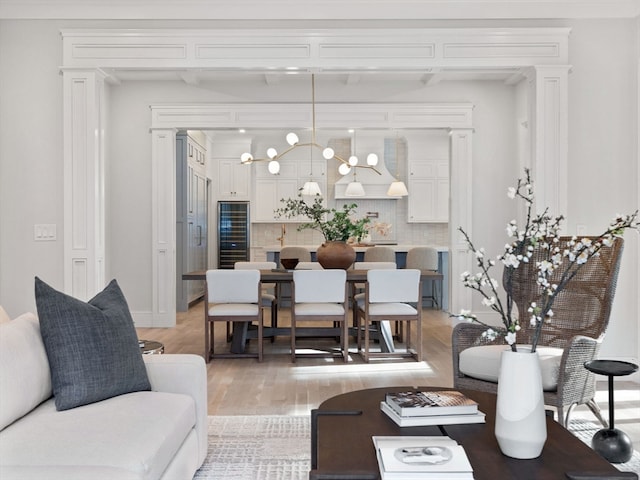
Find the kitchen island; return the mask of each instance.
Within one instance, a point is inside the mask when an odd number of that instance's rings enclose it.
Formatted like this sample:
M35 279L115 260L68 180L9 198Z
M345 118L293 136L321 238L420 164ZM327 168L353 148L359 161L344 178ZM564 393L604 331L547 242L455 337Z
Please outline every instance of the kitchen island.
M353 246L356 253L356 261L363 261L366 250L370 248L382 247L382 246L391 248L395 251L397 268L405 268L406 264L406 257L407 253L410 249L421 245L393 244L379 244L375 245L369 245ZM441 307L444 311L448 309L448 281L449 273L448 256L449 248L444 246L429 245L436 249L439 255L438 272L444 274L444 279L442 283L442 303ZM273 245L269 246L261 247L265 255L267 261L272 261L279 264L279 255L282 248L290 246L294 246L306 248L311 253L312 261L316 261L316 252L319 245ZM430 291L424 291L425 296L430 295Z

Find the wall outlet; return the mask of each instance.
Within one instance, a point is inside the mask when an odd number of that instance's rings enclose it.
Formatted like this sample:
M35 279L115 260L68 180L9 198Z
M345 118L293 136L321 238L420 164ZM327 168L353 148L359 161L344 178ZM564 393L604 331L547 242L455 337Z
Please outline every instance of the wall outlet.
M57 240L57 228L56 224L34 224L34 240L39 241L53 241Z

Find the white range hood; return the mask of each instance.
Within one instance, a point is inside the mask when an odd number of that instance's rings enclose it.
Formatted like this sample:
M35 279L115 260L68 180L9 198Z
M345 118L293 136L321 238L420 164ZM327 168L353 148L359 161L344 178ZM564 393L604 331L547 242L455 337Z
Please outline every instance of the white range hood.
M389 186L396 178L387 170L385 163L385 158L395 154L395 139L386 138L387 148L385 148L385 140L384 136L369 137L359 133L357 139L356 150L360 165L366 165L366 158L369 153L374 153L378 155L379 160L378 164L375 168L380 174L368 168L360 168L352 169L351 173L340 178L335 184L335 199L377 199L396 200L401 197L388 196L387 193ZM345 194L347 186L350 182L354 181L354 171L355 169L356 180L362 184L365 192L365 196L348 196Z

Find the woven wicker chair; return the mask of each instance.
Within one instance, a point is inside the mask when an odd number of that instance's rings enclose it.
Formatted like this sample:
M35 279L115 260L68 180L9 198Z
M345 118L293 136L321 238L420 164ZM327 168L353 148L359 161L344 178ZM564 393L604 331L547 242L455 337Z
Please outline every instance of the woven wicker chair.
M561 359L556 391L544 391L545 405L556 407L559 424L567 426L571 410L577 405L586 404L605 428L606 423L595 400L595 376L584 367L585 362L593 359L597 356L608 325L616 286L624 240L617 238L611 248L603 247L599 256L592 257L558 295L552 307L554 314L551 322L543 326L538 345L565 349ZM469 377L460 372L459 365L460 352L474 346L503 343L502 337L492 342L480 336L485 329L482 325L470 323L460 323L453 329L452 342L454 387L462 389L471 389L496 393L498 384ZM536 255L534 251L534 257L512 276L514 302L524 318L529 305L539 294L535 271ZM533 333L528 321L523 321L518 336L518 344L530 344ZM569 239L564 236L561 240L561 249ZM567 406L566 416L562 413Z

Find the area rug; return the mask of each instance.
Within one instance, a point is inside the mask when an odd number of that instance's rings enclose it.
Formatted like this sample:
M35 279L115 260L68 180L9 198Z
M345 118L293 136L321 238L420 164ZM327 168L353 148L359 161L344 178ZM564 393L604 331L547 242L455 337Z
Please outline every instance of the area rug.
M307 480L310 468L310 416L209 416L209 440L207 457L203 465L196 473L194 480L214 479L219 480Z
M591 446L591 441L595 433L602 428L600 425L592 422L581 419L573 419L575 420L570 420L569 429L573 434L589 446ZM632 472L640 474L640 453L636 450L633 454L631 459L628 462L619 464L612 464L621 471Z
M229 479L238 480L307 480L310 467L310 416L210 416L208 420L209 424L209 440L207 457L203 465L194 476L194 480ZM577 437L590 446L592 436L601 428L597 424L580 419L575 419L571 421L569 430ZM631 460L623 464L614 464L619 470L640 473L640 452L635 451Z

